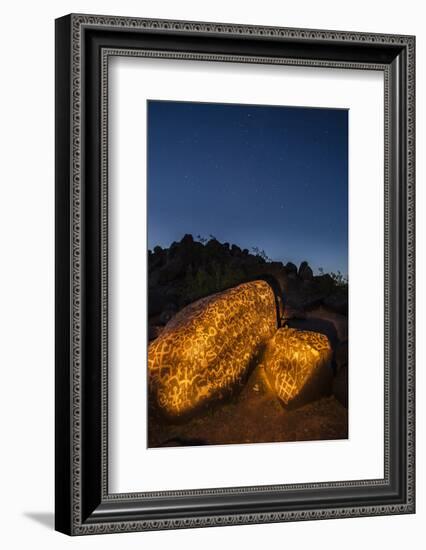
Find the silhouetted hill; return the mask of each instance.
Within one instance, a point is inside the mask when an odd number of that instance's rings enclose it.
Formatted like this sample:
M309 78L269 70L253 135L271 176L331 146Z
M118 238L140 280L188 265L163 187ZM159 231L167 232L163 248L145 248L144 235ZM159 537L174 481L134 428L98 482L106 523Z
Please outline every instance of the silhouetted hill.
M260 278L275 282L276 291L281 294L286 310L287 317L304 317L305 312L321 306L347 316L348 299L347 285L328 274L315 276L307 262L302 262L299 267L290 262L286 264L270 261L263 252L253 254L233 244L223 243L214 238L205 243L195 240L192 235L186 234L180 242L174 242L167 250L158 246L148 253L148 313L152 324L163 324L185 305L205 296L253 279Z

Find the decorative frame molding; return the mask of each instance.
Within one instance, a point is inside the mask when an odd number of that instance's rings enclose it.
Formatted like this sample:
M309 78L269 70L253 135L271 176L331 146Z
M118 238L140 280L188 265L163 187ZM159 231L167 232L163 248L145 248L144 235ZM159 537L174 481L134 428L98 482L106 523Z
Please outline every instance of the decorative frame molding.
M414 295L415 43L415 37L330 31L84 15L69 15L56 21L56 424L56 529L74 535L132 531L408 513L414 513ZM385 320L385 390L384 479L374 480L148 493L108 494L107 442L108 364L107 342L108 300L108 168L107 126L108 122L108 58L118 55L181 59L294 65L383 71L385 80ZM176 508L176 497L187 499L187 507Z

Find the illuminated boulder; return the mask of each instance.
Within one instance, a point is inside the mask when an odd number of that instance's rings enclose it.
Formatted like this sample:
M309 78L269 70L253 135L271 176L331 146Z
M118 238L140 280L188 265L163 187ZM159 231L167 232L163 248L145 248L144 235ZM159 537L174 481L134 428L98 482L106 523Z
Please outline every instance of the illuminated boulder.
M280 400L286 405L301 405L318 397L324 393L328 393L331 387L332 379L331 361L332 357L332 349L328 338L324 335L316 332L302 331L290 328L282 328L277 330L273 338L268 342L262 359L262 363L268 382Z
M148 350L148 381L150 400L154 400L162 411L170 417L175 418L188 414L204 404L221 398L228 394L238 383L243 381L253 360L266 343L274 334L277 328L277 313L274 293L270 285L264 281L258 280L249 282L199 300L182 309L165 327L158 338L150 343Z

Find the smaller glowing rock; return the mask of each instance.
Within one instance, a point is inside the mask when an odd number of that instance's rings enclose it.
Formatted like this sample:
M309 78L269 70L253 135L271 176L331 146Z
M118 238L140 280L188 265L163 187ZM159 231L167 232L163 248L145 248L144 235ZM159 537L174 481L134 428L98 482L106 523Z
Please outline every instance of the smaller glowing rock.
M331 365L332 349L328 339L324 334L287 328L282 328L277 330L274 336L267 344L262 361L267 380L278 397L285 405L296 404L302 404L318 396L330 386L332 375Z

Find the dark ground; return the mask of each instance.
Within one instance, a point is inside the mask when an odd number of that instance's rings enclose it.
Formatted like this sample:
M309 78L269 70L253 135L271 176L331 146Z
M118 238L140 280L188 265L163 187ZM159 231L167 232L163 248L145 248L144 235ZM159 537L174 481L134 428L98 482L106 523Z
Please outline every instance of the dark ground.
M254 370L239 394L225 403L220 403L209 409L180 424L173 424L151 413L148 429L148 447L157 447L192 445L254 443L346 439L348 435L348 411L332 394L293 410L286 410L269 388L262 369L258 367Z

